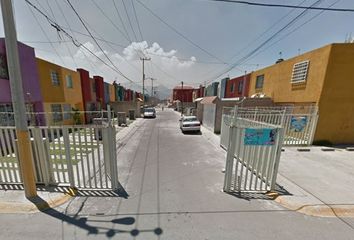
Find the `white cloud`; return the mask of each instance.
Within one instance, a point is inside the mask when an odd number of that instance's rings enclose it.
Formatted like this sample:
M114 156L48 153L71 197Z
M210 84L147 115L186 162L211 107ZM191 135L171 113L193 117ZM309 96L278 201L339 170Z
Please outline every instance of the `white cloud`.
M173 49L166 51L156 42L150 45L145 41L141 42L134 42L122 50L122 52L115 52L105 51L105 52L122 73L135 82L141 85L142 71L142 64L140 58L144 56L151 58L151 61L145 61L145 73L147 78L152 77L158 80L157 84L164 85L168 87L172 87L176 85L181 81L191 80L190 77L196 74L193 72L199 69L195 67L196 57L192 56L186 60L179 59L177 55L178 51ZM85 68L90 71L90 75L100 75L104 77L106 82L112 82L116 79L128 87L134 88L134 84L128 83L130 82L108 67L85 49L86 48L98 56L107 63L111 65L103 53L94 45L90 42L86 42L83 46L78 49L74 55L75 61L78 62L80 68ZM65 61L72 61L68 56ZM150 81L146 82L148 87Z

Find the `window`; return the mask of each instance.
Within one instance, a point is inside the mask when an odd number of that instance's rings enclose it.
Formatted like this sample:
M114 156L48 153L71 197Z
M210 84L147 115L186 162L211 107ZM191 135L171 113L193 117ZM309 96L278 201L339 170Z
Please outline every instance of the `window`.
M71 109L72 111L71 106L70 104L64 104L63 107L63 112L64 110L63 116L64 120L68 120L71 119Z
M238 87L238 92L240 95L243 91L243 80L241 80L240 82L239 80Z
M256 84L255 88L258 89L263 88L264 79L264 75L260 75L256 77Z
M51 107L52 112L53 116L52 117L54 122L58 122L63 120L62 109L61 104L52 104Z
M294 64L292 74L291 83L301 83L306 81L308 70L309 64L309 60L305 61Z
M71 75L66 75L66 87L69 88L73 88L73 84L72 77Z
M232 83L230 87L231 94L232 93L234 92L234 85L236 84Z
M51 79L53 87L54 86L58 86L60 85L59 74L55 71L51 71L50 76L51 74Z

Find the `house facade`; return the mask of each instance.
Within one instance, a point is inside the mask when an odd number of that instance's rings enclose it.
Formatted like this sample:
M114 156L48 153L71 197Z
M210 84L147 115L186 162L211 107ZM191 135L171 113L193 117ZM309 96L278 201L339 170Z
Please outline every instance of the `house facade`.
M37 58L37 67L39 74L40 91L43 97L43 104L47 125L74 124L75 120L70 112L74 109L80 111L84 111L82 92L80 77L78 72L68 69L42 59Z
M22 79L23 91L27 112L44 112L42 94L40 90L39 77L35 55L34 49L18 41L18 48L21 71ZM0 125L14 125L14 115L12 114L13 110L11 95L10 84L7 66L6 54L5 39L0 37ZM39 114L27 114L28 120L31 125L45 125L45 119L43 115Z
M341 44L331 44L284 61L252 73L249 88L249 95L260 94L265 95L272 98L275 103L279 105L292 105L297 106L312 105L317 105L319 109L319 117L314 138L314 142L319 141L328 141L335 144L339 144L354 143L354 110L353 106L354 100L354 44L348 43Z
M247 97L248 97L250 80L251 78L251 74L245 74L245 75L233 78L226 81L225 92L225 98Z
M173 101L178 101L176 100L183 102L193 102L193 92L194 88L192 86L184 85L183 86L183 87L180 85L173 88Z

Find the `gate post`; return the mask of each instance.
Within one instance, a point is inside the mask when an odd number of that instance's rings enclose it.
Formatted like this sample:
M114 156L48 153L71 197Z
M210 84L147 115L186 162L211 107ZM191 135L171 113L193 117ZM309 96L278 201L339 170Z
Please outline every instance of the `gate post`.
M49 164L48 154L47 156L45 147L46 141L43 140L41 129L37 127L35 127L31 129L33 133L34 140L35 146L36 146L38 155L33 159L38 162L34 164L36 165L39 164L39 169L37 169L39 172L40 179L37 180L43 180L43 183L47 186L48 186L51 178L50 173L49 167L48 162Z
M118 189L119 184L118 183L118 176L116 148L116 136L115 127L114 127L110 125L109 124L108 129L109 143L110 169L111 176L112 190L114 190Z
M67 165L68 173L69 177L70 187L75 187L75 182L73 170L73 166L71 158L70 147L70 141L69 137L68 128L62 128L63 132L63 137L65 150L65 154L67 161Z
M279 133L278 141L276 142L277 146L277 149L275 161L274 165L272 178L271 183L271 191L275 190L276 180L277 177L280 160L280 157L283 144L284 138L284 127L278 128L279 130L278 135Z
M308 142L308 146L312 145L314 138L315 132L317 127L318 117L319 117L318 112L318 107L317 105L314 111L311 116L312 121L312 125L310 126L311 130L310 129L310 134Z
M234 114L231 121L230 126L229 137L229 141L227 151L226 162L225 171L224 182L224 186L223 191L225 192L229 192L231 187L232 176L233 170L233 165L235 152L236 142L236 118L237 106L235 106L234 110Z

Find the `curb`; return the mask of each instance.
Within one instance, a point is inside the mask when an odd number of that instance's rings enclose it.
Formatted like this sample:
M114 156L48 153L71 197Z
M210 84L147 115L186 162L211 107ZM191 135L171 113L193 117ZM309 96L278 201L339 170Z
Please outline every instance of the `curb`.
M354 218L354 205L338 204L303 204L303 205L292 202L282 196L277 196L274 201L286 208L308 216L319 217L337 217Z
M60 206L68 201L72 198L76 196L77 190L72 188L71 188L67 191L69 192L64 193L60 196L59 196L52 198L48 195L48 199L42 199L43 196L39 196L37 199L29 200L25 198L24 197L24 202L0 202L0 213L12 214L15 213L36 213Z

